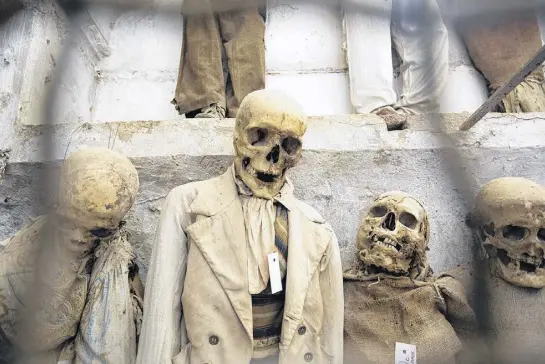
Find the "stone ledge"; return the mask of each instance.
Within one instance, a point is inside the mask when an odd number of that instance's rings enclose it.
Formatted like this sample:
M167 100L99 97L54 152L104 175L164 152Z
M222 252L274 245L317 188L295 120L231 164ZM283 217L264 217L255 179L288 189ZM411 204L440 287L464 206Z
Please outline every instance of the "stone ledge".
M464 192L473 197L479 187L491 179L508 175L527 177L545 185L545 122L542 115L496 115L492 114L466 133L456 130L468 115L444 115L429 121L411 117L408 130L388 132L379 117L349 115L334 117L311 118L301 163L290 172L298 197L315 207L332 225L339 239L344 264L348 265L354 254L354 239L362 215L376 195L391 190L405 190L421 201L429 213L431 226L430 262L437 272L471 260L471 234L463 222L471 202L464 200ZM128 226L133 232L141 265L146 270L156 225L163 201L170 189L181 184L210 178L223 172L232 162L232 144L233 120L186 120L176 121L54 125L49 128L24 126L16 129L18 143L12 149L11 158L0 187L0 241L18 230L25 221L43 211L40 195L43 187L40 178L44 165L40 150L40 140L48 129L52 131L57 143L54 159L62 159L68 146L68 153L89 146L107 146L109 138L115 149L128 154L139 171L141 186L138 199L128 218ZM457 179L465 180L466 184L460 184ZM447 133L443 136L440 124Z
M452 145L469 148L537 148L545 146L545 114L489 114L468 132L462 132L456 129L470 114L443 114L433 115L426 119L421 116L410 116L408 122L408 130L387 131L385 125L379 117L372 115L347 115L316 117L310 117L308 130L304 140L304 150L347 152L366 150L399 149L425 149L444 148ZM143 121L73 124L57 124L51 127L39 126L17 126L16 131L17 144L12 147L11 162L38 162L44 160L42 149L45 132L51 132L55 144L54 159L63 159L66 152L70 153L82 147L93 146L113 147L132 157L151 157L181 155L232 155L232 136L234 123L233 119L218 120L210 119L183 119L174 121Z

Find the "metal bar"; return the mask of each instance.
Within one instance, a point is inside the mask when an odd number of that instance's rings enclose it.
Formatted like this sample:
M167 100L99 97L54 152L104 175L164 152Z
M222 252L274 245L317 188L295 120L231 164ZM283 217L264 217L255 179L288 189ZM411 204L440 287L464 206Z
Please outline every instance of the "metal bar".
M469 130L473 126L489 112L495 107L528 76L545 61L545 45L521 68L521 70L512 76L510 80L495 91L483 105L482 105L460 126L460 130L465 131Z

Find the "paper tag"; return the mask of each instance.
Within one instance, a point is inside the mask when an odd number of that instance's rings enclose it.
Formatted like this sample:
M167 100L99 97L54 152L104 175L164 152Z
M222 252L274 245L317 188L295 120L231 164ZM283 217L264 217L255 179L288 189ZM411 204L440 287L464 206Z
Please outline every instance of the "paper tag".
M274 294L278 292L282 291L282 283L280 269L279 261L278 252L268 254L268 263L270 280L271 288L271 293Z
M396 342L395 349L395 364L417 364L416 351L416 346L408 344Z

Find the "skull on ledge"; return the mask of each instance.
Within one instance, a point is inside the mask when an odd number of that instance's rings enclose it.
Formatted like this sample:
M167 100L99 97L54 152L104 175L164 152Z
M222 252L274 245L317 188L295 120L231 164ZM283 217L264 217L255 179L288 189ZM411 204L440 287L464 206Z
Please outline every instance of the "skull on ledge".
M236 152L235 163L235 170L237 175L257 198L272 199L280 190L285 182L287 170L296 165L301 158L302 144L302 138L306 130L306 117L300 105L290 97L280 91L260 90L251 93L243 100L237 115L234 138L234 147Z
M358 256L363 264L364 274L369 275L383 274L397 276L405 276L413 278L424 278L428 273L428 265L426 253L429 239L429 225L427 213L421 204L413 197L403 192L396 191L383 194L374 201L368 213L363 220L357 235L357 242Z

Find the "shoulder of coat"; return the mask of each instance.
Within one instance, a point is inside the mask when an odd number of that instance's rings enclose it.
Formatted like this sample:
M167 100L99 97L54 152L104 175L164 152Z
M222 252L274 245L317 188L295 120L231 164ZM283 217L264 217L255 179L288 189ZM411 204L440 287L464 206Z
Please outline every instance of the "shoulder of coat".
M320 213L319 213L312 207L304 202L299 200L295 200L297 209L301 212L301 214L307 218L309 220L315 223L321 224L325 224L327 223Z
M191 182L175 187L168 194L169 198L172 198L184 200L192 200L197 194L205 193L214 187L213 184L213 179Z

